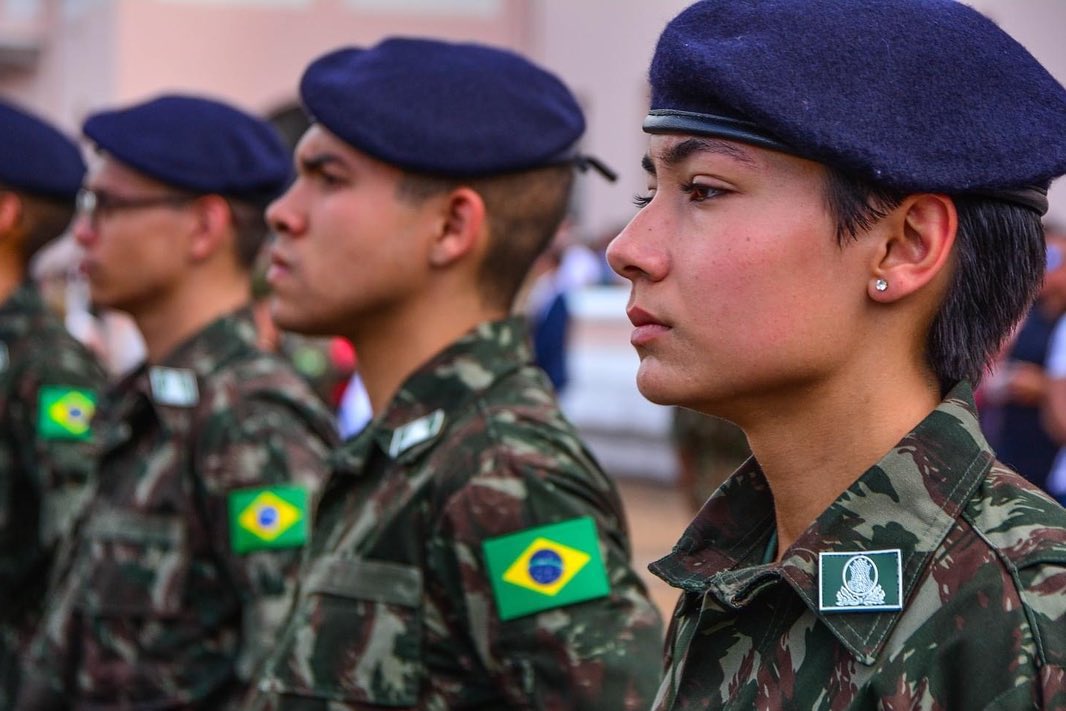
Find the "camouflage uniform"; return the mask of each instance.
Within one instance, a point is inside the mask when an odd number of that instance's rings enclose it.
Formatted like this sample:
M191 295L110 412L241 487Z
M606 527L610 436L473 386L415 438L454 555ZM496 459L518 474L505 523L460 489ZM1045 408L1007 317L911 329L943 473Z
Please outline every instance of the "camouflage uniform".
M732 422L681 407L675 407L672 414L671 435L679 461L679 486L696 512L714 492L751 454L745 433Z
M52 595L45 623L34 644L25 677L34 680L21 708L112 708L162 709L183 708L222 709L244 693L246 680L269 647L290 603L301 554L300 546L236 554L232 548L231 497L249 488L296 482L315 492L325 479L327 453L335 441L330 417L302 379L277 357L257 350L255 330L248 310L220 318L178 348L163 365L175 371L143 366L115 387L102 407L98 430L102 450L98 487L77 532L76 546Z
M518 319L484 324L436 356L408 379L385 412L339 451L317 518L309 563L293 615L247 709L329 710L389 707L427 709L646 709L657 685L661 621L632 567L621 503L612 482L599 469L559 410L544 373L532 365L526 330ZM482 549L487 540L504 534L584 516L596 521L611 593L594 600L501 621Z
M767 564L774 526L773 498L758 466L752 459L705 506L669 556L652 565L653 572L683 591L667 641L667 672L654 709L901 709L1066 708L1066 511L996 460L980 433L969 386L963 383L873 468L867 471L800 537L777 564ZM901 612L820 612L819 584L835 584L828 574L819 581L819 552L881 551L900 549Z
M18 654L28 643L40 613L56 543L65 533L83 502L94 467L88 428L69 432L40 430L41 400L50 389L75 389L93 397L104 389L105 376L91 354L67 332L61 321L46 307L35 285L26 281L0 307L0 709L8 707L5 698L18 665Z

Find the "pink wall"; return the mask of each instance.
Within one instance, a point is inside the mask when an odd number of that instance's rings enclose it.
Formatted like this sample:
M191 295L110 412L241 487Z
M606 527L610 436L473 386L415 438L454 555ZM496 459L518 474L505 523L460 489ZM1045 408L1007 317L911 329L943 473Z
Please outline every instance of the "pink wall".
M115 93L106 100L130 101L164 90L183 89L223 95L249 108L266 113L295 98L299 75L311 59L333 48L354 44L371 44L388 34L417 34L459 39L470 39L519 48L526 47L526 1L501 0L488 3L489 11L441 13L434 15L394 12L367 11L345 0L314 0L240 3L197 0L118 0L118 55L124 59L118 66Z

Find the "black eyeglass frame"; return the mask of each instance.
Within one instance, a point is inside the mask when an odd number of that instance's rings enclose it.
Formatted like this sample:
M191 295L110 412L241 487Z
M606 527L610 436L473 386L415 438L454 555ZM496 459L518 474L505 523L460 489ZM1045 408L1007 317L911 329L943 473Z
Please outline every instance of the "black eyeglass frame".
M91 223L95 225L99 215L111 212L142 209L164 206L179 207L201 196L190 194L170 194L154 196L136 197L124 197L111 194L104 191L99 191L83 188L76 195L75 204L77 214L88 218Z

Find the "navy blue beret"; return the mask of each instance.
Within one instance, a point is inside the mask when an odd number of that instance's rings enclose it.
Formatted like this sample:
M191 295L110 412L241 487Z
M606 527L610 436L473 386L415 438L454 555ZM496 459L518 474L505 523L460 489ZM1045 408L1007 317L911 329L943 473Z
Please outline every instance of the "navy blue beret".
M648 133L677 132L722 136L780 150L821 162L888 188L910 191L1012 195L1010 189L1047 186L1051 179L1066 172L1066 91L1026 50L984 16L956 0L705 0L689 7L668 24L660 39L650 68L651 110L644 124ZM1020 195L1016 201L1025 204L1031 196Z
M266 122L221 102L199 97L168 95L126 108L97 113L86 120L82 130L100 149L133 168L164 183L196 193L225 195L260 202L272 199L285 189L291 177L291 157L274 128Z
M303 102L314 120L354 148L382 161L413 172L460 177L485 176L528 169L575 159L573 147L585 130L584 115L570 91L558 78L511 51L474 44L455 44L430 39L390 38L369 49L346 48L329 53L312 62L302 77L300 89Z
M85 171L85 165L78 147L72 140L41 119L8 103L0 101L0 184L10 188L50 197L73 199L81 185Z

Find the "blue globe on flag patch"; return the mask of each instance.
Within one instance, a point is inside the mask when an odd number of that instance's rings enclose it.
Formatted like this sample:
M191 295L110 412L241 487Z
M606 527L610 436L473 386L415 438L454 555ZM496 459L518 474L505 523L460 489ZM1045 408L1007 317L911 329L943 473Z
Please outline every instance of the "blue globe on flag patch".
M268 529L276 525L279 519L279 515L278 511L274 506L264 505L258 510L258 520L261 527Z
M562 577L564 565L561 556L556 552L550 549L542 549L537 551L530 557L528 571L531 578L541 585L548 585Z

